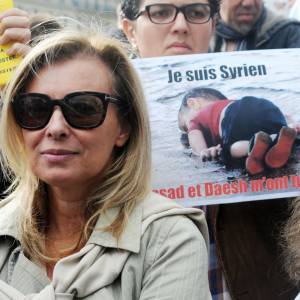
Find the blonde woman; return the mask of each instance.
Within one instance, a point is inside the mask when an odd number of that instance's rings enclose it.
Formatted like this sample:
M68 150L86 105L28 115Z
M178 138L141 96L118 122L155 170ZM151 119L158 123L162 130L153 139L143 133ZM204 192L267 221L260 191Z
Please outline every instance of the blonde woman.
M207 228L202 211L195 209L184 209L150 191L150 176L151 170L149 125L147 111L140 84L132 67L119 45L111 40L92 33L73 32L61 32L39 43L25 58L17 70L6 91L0 127L2 152L2 164L8 174L14 174L11 194L0 203L0 299L124 299L211 299L208 284Z

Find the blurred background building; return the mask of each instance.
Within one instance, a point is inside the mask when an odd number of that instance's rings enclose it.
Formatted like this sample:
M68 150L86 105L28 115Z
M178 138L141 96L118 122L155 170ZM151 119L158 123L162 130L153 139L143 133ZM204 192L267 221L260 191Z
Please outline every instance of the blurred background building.
M71 17L84 22L89 22L95 18L99 21L114 26L116 25L117 16L116 12L116 8L120 0L14 0L14 5L17 7L25 10L31 14L42 13L48 13L56 17L64 16Z
M27 11L31 14L40 13L48 13L56 17L63 16L72 17L83 22L90 21L96 18L99 21L114 27L116 26L117 19L116 8L120 1L121 0L14 0L15 6L23 9ZM264 0L266 6L280 14L287 16L289 16L290 11L293 6L298 3L299 4L300 0ZM293 17L298 18L294 14Z
M296 0L265 0L266 5L274 11L280 14L287 16L289 15L289 12L295 1Z

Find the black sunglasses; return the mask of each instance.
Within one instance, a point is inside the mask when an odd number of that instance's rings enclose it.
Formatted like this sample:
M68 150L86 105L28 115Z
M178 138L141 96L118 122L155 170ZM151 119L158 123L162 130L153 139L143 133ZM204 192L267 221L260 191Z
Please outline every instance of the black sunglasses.
M34 130L41 129L47 125L53 113L55 105L61 108L64 118L70 126L80 129L88 129L97 127L101 125L105 118L109 101L118 105L122 105L123 101L119 98L110 96L108 94L90 91L82 91L68 94L62 99L51 99L48 95L39 93L22 93L15 96L12 102L12 106L15 119L19 126L25 129Z

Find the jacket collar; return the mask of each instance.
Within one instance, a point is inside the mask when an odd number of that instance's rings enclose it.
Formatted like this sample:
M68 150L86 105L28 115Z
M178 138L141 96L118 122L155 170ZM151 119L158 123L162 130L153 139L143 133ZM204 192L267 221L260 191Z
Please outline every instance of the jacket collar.
M140 243L142 232L141 228L142 226L142 211L143 211L141 203L136 206L128 219L123 233L119 240L119 241L109 232L102 231L101 229L109 226L118 214L118 208L111 208L107 210L106 214L99 217L95 227L87 243L90 244L95 244L106 247L115 248L126 250L133 252L138 253L140 248ZM17 221L20 209L20 202L16 198L9 201L4 199L0 203L0 236L10 236L17 240L21 240L19 236L18 237Z
M203 211L193 208L183 208L174 202L169 200L154 193L151 193L136 205L127 221L123 233L118 241L110 232L104 232L102 229L110 225L117 215L118 213L118 208L112 208L108 209L105 215L101 215L98 219L95 227L87 243L88 244L93 244L105 247L114 248L130 251L136 253L140 251L141 238L149 225L154 221L162 217L173 215L185 215L192 219L205 239L208 248L208 233ZM21 205L20 204L22 199L16 199L16 198L9 201L5 200L0 201L0 236L10 236L19 241L17 226L17 221Z
M111 208L107 210L106 214L99 217L95 227L87 243L91 243L106 247L115 248L126 250L133 252L138 253L140 249L140 242L142 234L142 216L143 210L141 203L135 207L127 221L126 225L122 234L118 241L110 232L100 230L110 225L116 217L119 211L119 208Z

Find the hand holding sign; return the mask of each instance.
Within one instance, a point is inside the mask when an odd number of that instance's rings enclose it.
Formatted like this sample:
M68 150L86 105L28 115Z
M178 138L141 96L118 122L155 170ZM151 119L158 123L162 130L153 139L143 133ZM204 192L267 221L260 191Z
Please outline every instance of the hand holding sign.
M0 29L0 36L1 34L0 43L1 45L9 43L13 43L7 52L9 55L18 54L23 56L27 54L30 49L26 44L31 38L29 17L28 13L22 10L16 8L12 8L0 14L0 23L1 21Z
M0 36L1 34L0 43L0 87L6 84L10 77L12 72L21 60L21 56L26 55L31 48L25 44L30 40L31 37L29 25L29 16L26 12L16 8L13 8L13 4L12 0L2 0L0 3Z

